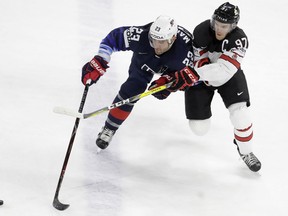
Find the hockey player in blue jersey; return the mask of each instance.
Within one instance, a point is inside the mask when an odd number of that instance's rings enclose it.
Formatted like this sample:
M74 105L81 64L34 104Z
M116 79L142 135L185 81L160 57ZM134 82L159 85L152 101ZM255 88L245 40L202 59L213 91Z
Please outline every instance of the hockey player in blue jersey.
M250 100L248 88L245 76L241 67L242 61L248 48L248 38L242 29L238 27L238 22L240 18L240 11L238 7L227 2L218 7L215 11L211 19L203 22L196 26L193 32L193 44L194 60L195 66L192 68L186 67L186 76L178 76L181 78L174 83L181 89L187 89L185 92L185 106L186 116L189 121L189 125L192 131L197 135L203 135L207 133L209 129L212 114L211 109L211 104L215 91L219 93L225 105L229 112L231 122L234 128L234 142L241 157L251 171L258 172L261 168L261 163L252 151L253 130L253 126L248 107L250 106Z
M91 84L96 83L99 78L103 75L109 67L108 65L110 61L112 53L118 51L132 51L133 53L128 73L128 79L122 84L118 93L113 102L114 103L141 93L145 91L152 79L154 74L165 75L179 71L184 67L193 64L192 37L190 33L182 27L176 24L175 20L171 17L161 15L154 22L141 26L132 26L120 27L113 30L103 39L100 45L98 53L92 60L84 65L82 71L82 81L85 85L88 79L92 80ZM127 118L133 109L135 102L110 110L106 121L96 140L97 146L101 149L107 148L113 136L120 126ZM172 91L164 90L153 95L160 99L166 98ZM161 78L151 83L150 89L158 86L164 84L165 78ZM178 85L173 87L178 90Z

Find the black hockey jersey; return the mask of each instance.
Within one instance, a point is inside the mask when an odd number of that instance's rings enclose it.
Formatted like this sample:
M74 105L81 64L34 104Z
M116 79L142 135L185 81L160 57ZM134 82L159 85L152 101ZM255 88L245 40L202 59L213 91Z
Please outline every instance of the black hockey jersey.
M215 35L215 31L210 27L210 20L206 20L194 28L193 34L194 38L193 43L194 60L196 61L202 58L208 57L212 64L206 65L200 68L196 68L196 69L200 76L200 80L207 81L214 86L219 86L227 82L237 71L241 69L241 63L243 59L248 48L248 39L246 35L243 30L237 27L229 33L227 35L224 39L220 41L216 39Z

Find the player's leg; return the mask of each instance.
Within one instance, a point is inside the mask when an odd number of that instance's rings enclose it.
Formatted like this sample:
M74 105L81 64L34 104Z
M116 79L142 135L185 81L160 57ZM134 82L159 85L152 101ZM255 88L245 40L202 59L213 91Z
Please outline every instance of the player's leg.
M185 107L186 117L189 121L189 126L192 131L195 135L202 136L206 134L209 131L210 127L210 123L212 114L210 105L214 94L214 90L212 87L208 87L203 83L201 83L197 85L192 87L185 91Z
M99 148L103 149L107 148L113 137L115 133L132 112L134 106L137 101L135 101L116 108L111 110L109 112L104 126L98 135L96 142L96 143ZM137 95L145 91L147 87L147 83L146 81L142 79L138 79L130 76L121 86L121 87L118 93L113 102L114 103L116 103L120 101L131 97L135 95Z
M230 114L230 118L231 122L234 127L234 137L237 144L241 153L244 154L248 154L253 151L252 150L253 127L252 121L250 115L250 113L247 106L246 107L246 102L241 102L230 105L228 108Z
M234 128L234 139L233 143L237 145L237 149L242 158L249 168L253 171L257 171L261 168L261 164L259 160L255 156L252 151L253 133L253 126L251 118L249 109L250 101L249 93L246 80L244 73L240 70L225 84L223 86L219 87L218 91L230 113L230 119L232 124Z

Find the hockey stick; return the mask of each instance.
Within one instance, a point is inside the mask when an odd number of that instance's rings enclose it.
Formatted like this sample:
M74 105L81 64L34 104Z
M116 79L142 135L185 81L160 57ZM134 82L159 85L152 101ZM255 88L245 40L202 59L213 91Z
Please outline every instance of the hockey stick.
M62 114L78 118L80 118L84 119L96 116L102 113L121 106L134 101L138 100L142 98L161 91L166 89L170 87L173 83L174 82L171 82L153 89L131 97L110 105L90 113L84 113L76 112L70 109L62 107L55 107L53 111L56 113L61 114Z
M64 161L60 175L58 183L54 197L53 204L54 207L59 210L64 210L68 208L69 206L69 204L64 204L60 202L58 198L59 194L59 193L64 176L68 162L71 152L76 134L80 120L80 118L76 118L72 133L68 147ZM85 86L80 105L78 112L80 113L84 110L83 109L85 103L89 88L90 81L88 81Z

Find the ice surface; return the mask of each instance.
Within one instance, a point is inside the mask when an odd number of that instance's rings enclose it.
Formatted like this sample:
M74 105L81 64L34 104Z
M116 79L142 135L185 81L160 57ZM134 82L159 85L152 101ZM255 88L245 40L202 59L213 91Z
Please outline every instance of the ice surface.
M191 31L197 24L210 17L214 10L223 1L197 1L185 0L181 1L89 0L0 0L0 100L0 198L6 202L0 209L0 216L54 216L58 215L105 216L231 216L254 215L269 216L273 215L284 216L288 215L287 199L288 189L288 176L286 172L287 158L287 143L286 130L288 102L286 62L288 50L285 31L287 6L284 0L279 1L275 4L269 1L233 1L240 6L241 14L240 26L244 29L249 38L250 46L242 67L248 80L252 103L251 111L254 123L254 152L261 160L264 168L258 173L251 173L240 159L232 142L233 131L228 114L219 96L215 94L211 131L204 137L196 137L189 130L184 113L183 93L172 94L166 101L159 101L152 97L143 98L137 105L129 118L118 131L108 149L97 154L95 139L105 120L106 113L92 119L81 120L59 196L61 202L71 204L66 211L61 212L53 208L52 202L75 119L53 113L54 106L63 106L78 110L84 88L80 81L81 67L97 52L100 41L113 28L124 25L142 25L154 20L160 13L174 16L177 22ZM109 105L115 96L122 82L126 79L131 53L123 52L113 54L109 72L95 85L90 88L84 110L89 112Z

